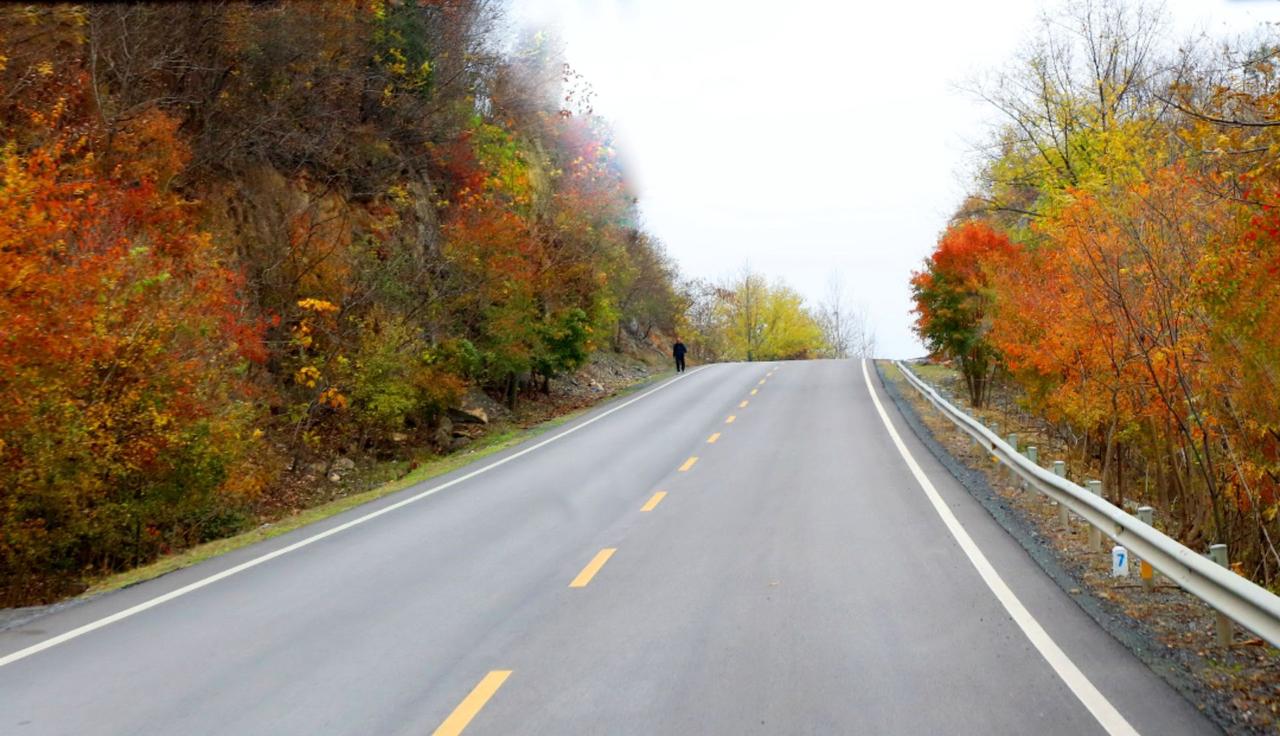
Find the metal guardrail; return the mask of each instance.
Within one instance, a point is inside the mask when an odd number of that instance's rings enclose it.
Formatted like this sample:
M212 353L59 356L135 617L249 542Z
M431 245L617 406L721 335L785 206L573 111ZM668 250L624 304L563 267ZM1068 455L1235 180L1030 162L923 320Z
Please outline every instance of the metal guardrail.
M1272 645L1280 648L1280 597L1192 550L1084 488L1032 462L981 423L953 405L899 361L894 362L909 382L951 421L990 451L993 456L1036 489L1086 521L1181 587Z

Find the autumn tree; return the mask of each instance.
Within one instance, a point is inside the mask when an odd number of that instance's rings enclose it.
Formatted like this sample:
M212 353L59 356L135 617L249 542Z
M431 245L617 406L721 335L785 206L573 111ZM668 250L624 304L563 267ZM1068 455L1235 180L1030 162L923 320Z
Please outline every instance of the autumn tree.
M702 287L692 303L688 322L696 327L695 349L714 350L718 358L734 360L774 360L812 358L825 350L821 328L799 293L782 282L771 283L763 276L745 266L738 276L719 285Z
M188 155L176 137L177 121L157 110L138 115L113 130L112 155L95 156L108 133L84 112L89 97L83 77L64 87L52 107L29 106L29 128L38 144L21 147L11 140L0 152L0 308L1 400L8 407L0 418L0 454L8 471L0 481L0 602L39 600L65 592L82 570L108 570L149 560L167 549L209 539L240 527L246 505L267 479L257 464L252 387L243 380L249 362L265 358L257 331L236 297L238 280L207 233L196 228L187 201L165 187Z
M980 174L981 187L972 195L977 214L991 218L1005 229L1021 237L1032 237L1025 229L1035 219L1069 199L1068 190L1087 190L1113 182L1117 176L1125 176L1135 151L1163 133L1162 116L1169 109L1157 98L1161 83L1176 65L1162 54L1160 43L1166 27L1162 8L1148 3L1113 0L1071 0L1041 14L1037 29L1007 66L973 82L972 92L1002 116L1003 122L993 133Z
M957 362L971 401L977 407L984 405L990 384L999 366L998 356L989 339L993 298L989 288L991 269L1002 259L1012 256L1017 251L1006 235L980 220L954 224L946 230L921 270L914 273L911 282L916 314L915 330L930 351Z
M619 259L618 267L610 270L611 288L616 295L617 325L615 344L619 343L623 332L628 331L646 340L655 329L670 333L677 331L679 318L688 306L687 298L677 289L678 269L659 241L639 229L626 233L624 240L625 258Z

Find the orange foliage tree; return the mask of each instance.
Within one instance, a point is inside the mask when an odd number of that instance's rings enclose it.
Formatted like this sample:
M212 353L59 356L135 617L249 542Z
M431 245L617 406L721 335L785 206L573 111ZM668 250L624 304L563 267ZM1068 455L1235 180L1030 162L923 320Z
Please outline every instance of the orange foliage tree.
M1275 424L1265 418L1278 408L1268 394L1258 394L1268 377L1265 326L1280 300L1267 274L1276 256L1266 213L1250 217L1239 203L1221 197L1184 165L1174 164L1153 171L1142 181L1094 194L1073 191L1070 203L1034 224L1038 245L1007 262L992 281L996 303L991 338L1011 373L1027 391L1028 403L1051 421L1065 424L1101 455L1103 479L1114 502L1143 491L1126 488L1125 458L1139 465L1154 494L1146 500L1175 515L1180 536L1191 545L1227 539L1243 561L1268 580L1277 569L1270 529L1277 505Z
M37 599L60 593L67 576L88 569L106 570L151 558L170 547L215 536L238 524L242 501L257 491L259 476L245 463L254 440L247 385L241 379L246 361L263 357L255 329L242 318L234 273L223 267L209 236L195 228L188 203L162 186L186 157L173 120L159 111L139 116L114 139L115 158L94 157L100 130L74 115L82 101L73 87L49 108L33 112L28 126L45 130L43 140L25 150L10 142L0 153L0 358L0 456L7 471L0 477L0 601Z
M972 403L979 407L983 405L993 375L999 364L997 355L988 338L993 300L989 286L991 270L997 264L1015 254L1016 248L1005 235L985 222L969 221L950 226L941 237L934 252L926 261L922 270L914 273L911 282L917 318L915 325L916 332L933 353L957 361Z

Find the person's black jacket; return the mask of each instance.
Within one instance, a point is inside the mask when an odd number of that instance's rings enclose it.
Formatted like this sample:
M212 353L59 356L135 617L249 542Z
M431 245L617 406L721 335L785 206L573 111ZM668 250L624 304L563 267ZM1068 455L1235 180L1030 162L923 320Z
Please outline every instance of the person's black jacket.
M681 342L676 342L673 346L673 357L680 358L684 356L687 352L686 346Z

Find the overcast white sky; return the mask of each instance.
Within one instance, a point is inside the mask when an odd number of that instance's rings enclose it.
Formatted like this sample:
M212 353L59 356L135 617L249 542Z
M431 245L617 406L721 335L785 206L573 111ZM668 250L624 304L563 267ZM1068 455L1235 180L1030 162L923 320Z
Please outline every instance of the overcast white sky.
M588 78L595 92L595 110L612 122L639 194L646 227L664 242L686 275L719 279L749 263L756 270L785 280L815 303L825 294L830 275L838 271L852 300L866 305L884 357L909 357L924 352L910 330L909 274L920 264L963 195L973 143L981 140L994 115L958 88L977 73L1007 61L1033 29L1040 9L1058 5L1034 0L827 2L811 0L759 3L728 0L512 0L512 21L550 29L564 42L568 61ZM1215 0L1171 0L1165 4L1178 36L1199 29L1219 36L1280 19L1280 3Z

